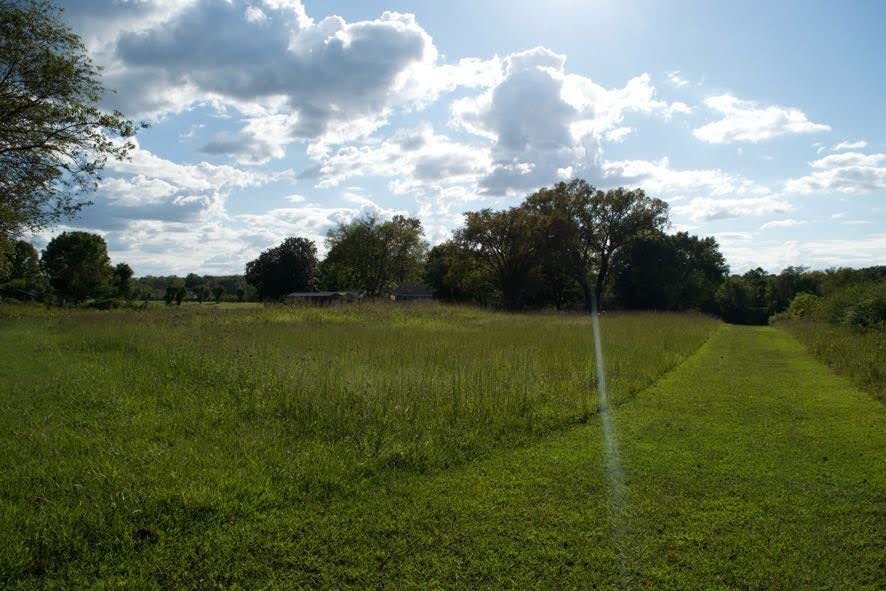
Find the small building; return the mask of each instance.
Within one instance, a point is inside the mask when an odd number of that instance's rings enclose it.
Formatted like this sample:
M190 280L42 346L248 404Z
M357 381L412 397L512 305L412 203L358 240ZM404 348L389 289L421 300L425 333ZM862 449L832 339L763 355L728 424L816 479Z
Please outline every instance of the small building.
M433 288L424 284L403 284L396 289L392 295L392 299L397 302L421 301L423 300L427 301L432 300L434 295Z

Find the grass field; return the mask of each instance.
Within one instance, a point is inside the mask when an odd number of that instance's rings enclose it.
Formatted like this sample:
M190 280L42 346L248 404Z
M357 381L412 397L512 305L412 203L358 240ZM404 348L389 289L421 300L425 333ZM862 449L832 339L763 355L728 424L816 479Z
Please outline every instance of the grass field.
M861 388L872 394L882 402L886 402L886 331L879 329L871 329L864 331L850 326L821 321L791 320L785 319L779 321L777 327L789 332L817 357L835 371L848 377Z
M107 312L4 311L0 323L0 540L0 585L15 588L589 588L882 588L886 534L886 425L883 405L815 361L789 335L771 328L728 327L701 316L650 314L605 315L601 326L623 480L611 491L595 397L590 322L584 316L514 316L453 307L356 306L330 309L213 310L209 307Z

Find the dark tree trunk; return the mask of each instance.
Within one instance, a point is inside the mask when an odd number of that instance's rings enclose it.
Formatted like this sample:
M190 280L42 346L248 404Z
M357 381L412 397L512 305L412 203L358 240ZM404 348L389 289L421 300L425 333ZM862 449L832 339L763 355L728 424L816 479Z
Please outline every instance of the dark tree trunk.
M606 278L608 272L609 260L608 256L601 257L601 261L596 280L595 293L598 309L601 307L601 298Z
M592 289L589 282L586 277L581 279L580 284L584 300L585 309L589 314L592 310L593 302L593 294Z

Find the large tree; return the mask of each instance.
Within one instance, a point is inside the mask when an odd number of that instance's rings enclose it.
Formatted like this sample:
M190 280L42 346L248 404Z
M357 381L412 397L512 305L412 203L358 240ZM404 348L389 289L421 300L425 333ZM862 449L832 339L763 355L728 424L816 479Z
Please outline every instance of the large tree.
M642 189L629 190L624 188L617 188L612 190L595 192L591 200L591 218L594 228L586 233L595 253L596 263L595 270L596 274L594 292L598 303L606 284L613 256L623 247L635 240L662 230L668 224L668 204L659 199L648 197Z
M421 280L427 252L427 244L424 240L421 222L417 219L397 215L388 221L382 221L373 214L368 214L347 224L343 223L329 230L327 237L328 254L322 265L323 286L332 289L362 289L369 296L379 296L390 292L401 284Z
M520 206L501 211L487 209L465 213L465 226L456 233L456 240L475 255L492 272L501 294L502 303L505 308L515 310L525 307L527 291L532 273L540 266L539 254L543 245L541 219L531 211Z
M109 113L102 110L99 104L105 92L100 80L100 70L91 60L80 38L62 22L60 9L47 0L0 0L0 234L12 235L44 227L64 217L74 215L86 202L86 195L96 187L100 171L109 158L125 158L134 145L129 139L135 134L135 126L118 112Z
M558 308L567 303L576 285L584 298L587 309L591 309L592 283L597 258L596 256L592 200L596 190L584 180L576 179L569 182L561 182L549 188L545 187L527 197L521 206L540 215L542 243L540 247L543 276L547 294Z
M51 285L60 296L73 299L75 303L91 297L100 297L108 293L113 271L108 255L105 241L101 236L85 232L76 231L62 233L51 240L43 252L41 263Z
M316 291L318 284L318 263L315 244L310 240L299 237L290 237L278 246L262 252L258 258L247 263L245 273L246 282L255 287L259 300L276 300L292 292L303 292Z
M621 248L635 240L661 230L667 224L667 204L659 199L650 198L640 189L631 190L619 188L606 191L596 190L583 180L576 179L568 183L562 182L550 188L544 188L526 198L522 207L539 214L544 244L539 246L547 283L574 281L580 287L587 309L591 309L594 296L599 301L607 280L613 257ZM555 298L562 298L564 294L554 291Z

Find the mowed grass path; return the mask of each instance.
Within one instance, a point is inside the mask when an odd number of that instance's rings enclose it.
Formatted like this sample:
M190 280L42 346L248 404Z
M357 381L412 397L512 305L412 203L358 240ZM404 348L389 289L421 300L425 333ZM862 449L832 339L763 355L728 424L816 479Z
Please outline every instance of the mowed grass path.
M623 507L614 506L606 482L598 421L529 448L511 451L429 478L415 477L397 481L361 499L268 514L260 527L244 529L230 523L228 544L207 548L259 566L239 583L296 588L429 588L882 589L886 580L886 506L886 415L882 405L812 359L789 335L774 329L724 326L697 354L650 389L614 411L626 487ZM186 566L193 557L182 557L176 576L189 576Z

